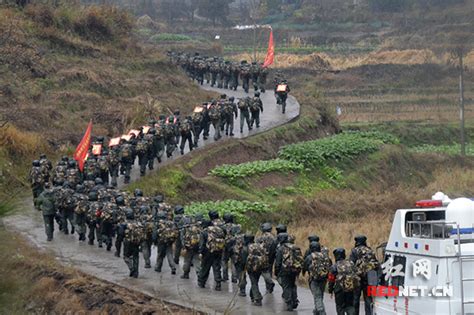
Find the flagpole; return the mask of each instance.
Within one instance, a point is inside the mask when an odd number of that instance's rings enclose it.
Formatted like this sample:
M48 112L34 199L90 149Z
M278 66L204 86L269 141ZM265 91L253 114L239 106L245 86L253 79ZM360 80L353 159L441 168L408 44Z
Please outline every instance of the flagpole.
M256 38L257 30L257 26L258 25L254 24L254 28L253 41L253 61L255 62L257 61L256 54L257 54L256 47Z

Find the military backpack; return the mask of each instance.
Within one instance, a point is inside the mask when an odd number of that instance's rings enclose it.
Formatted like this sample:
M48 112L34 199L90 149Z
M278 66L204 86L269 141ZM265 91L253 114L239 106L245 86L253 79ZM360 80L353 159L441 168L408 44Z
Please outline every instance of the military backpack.
M374 252L372 249L366 246L360 246L355 248L356 253L358 257L355 263L356 272L359 277L363 277L366 276L368 271L374 270L378 268L379 264Z
M225 234L224 230L220 227L215 225L208 227L208 235L207 246L210 252L212 253L216 252L223 251L225 246Z
M237 264L241 264L242 262L242 253L244 245L244 236L245 235L241 234L234 237L235 241L232 249L234 262Z
M130 144L126 143L127 144L123 144L121 148L120 155L121 159L127 159L132 157L132 146Z
M44 180L44 175L39 167L33 167L31 170L30 176L31 184L43 184Z
M255 97L251 100L250 105L250 110L253 112L259 111L260 109L259 105L260 101L260 98L256 97Z
M190 249L195 248L199 245L201 237L201 231L200 227L196 224L193 224L188 226L184 229L183 238L183 245L186 249Z
M220 111L217 105L212 105L209 110L209 115L210 119L215 121L220 119Z
M270 234L272 233L264 233L263 235L256 239L256 243L261 243L264 247L266 251L267 255L270 255L270 251L275 241L274 237Z
M254 272L257 272L262 271L268 268L269 266L268 256L264 247L263 244L259 243L254 243L249 245L249 250L247 262L247 270Z
M309 267L309 273L312 279L321 279L326 278L330 270L331 265L331 261L328 256L327 256L320 252L313 252L315 253L311 253L311 264Z
M249 98L243 98L245 99L240 99L238 102L238 108L243 111L244 111L248 110L249 106Z
M136 148L137 153L141 155L145 154L148 150L148 145L149 147L148 141L146 139L142 139L137 143Z
M282 263L282 270L286 272L298 273L301 272L303 265L303 255L301 249L297 246L291 243L287 243L282 245L282 254L283 258Z
M99 168L102 172L107 172L108 170L108 161L106 157L105 156L101 156L98 160L98 164Z
M355 266L352 261L346 260L341 260L336 263L337 272L336 279L336 284L339 285L344 292L352 292L355 288L359 286L359 278L356 274Z
M142 224L138 222L129 222L131 223L127 223L127 227L125 231L125 239L129 242L137 245L141 243L145 238L145 230Z
M187 134L191 132L192 126L190 121L189 120L185 120L180 126L180 133L183 134Z
M175 241L178 237L178 230L174 222L173 222L169 220L160 220L158 223L158 242L161 243L171 243Z

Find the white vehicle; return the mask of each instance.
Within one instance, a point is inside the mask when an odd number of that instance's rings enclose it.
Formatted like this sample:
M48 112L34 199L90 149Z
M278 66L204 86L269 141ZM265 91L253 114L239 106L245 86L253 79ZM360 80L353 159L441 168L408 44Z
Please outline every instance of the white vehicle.
M385 261L383 265L383 288L395 288L399 289L397 293L386 297L378 295L374 300L374 314L440 314L444 315L467 314L474 314L474 201L467 198L450 199L442 193L437 193L432 200L424 200L417 202L415 209L405 209L397 210L394 219L389 239L385 249Z

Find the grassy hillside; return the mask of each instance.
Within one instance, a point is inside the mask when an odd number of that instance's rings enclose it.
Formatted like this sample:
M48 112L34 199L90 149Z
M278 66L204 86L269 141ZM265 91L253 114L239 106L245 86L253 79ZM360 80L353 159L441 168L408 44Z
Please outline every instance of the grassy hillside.
M116 136L147 121L149 115L167 114L171 110L180 109L184 112L191 110L197 104L211 95L199 89L179 70L168 63L166 58L156 47L142 44L134 37L135 20L125 12L112 7L80 7L69 5L53 7L43 5L29 5L23 10L0 5L0 163L2 171L0 175L0 192L25 187L25 176L31 160L41 152L56 156L69 150L79 141L89 120L93 119L95 135Z

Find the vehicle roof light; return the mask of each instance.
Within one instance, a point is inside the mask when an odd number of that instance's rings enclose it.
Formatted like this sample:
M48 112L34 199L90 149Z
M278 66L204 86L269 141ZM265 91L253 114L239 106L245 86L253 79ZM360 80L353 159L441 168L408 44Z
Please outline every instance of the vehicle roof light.
M418 208L428 208L441 207L443 206L443 202L440 200L420 200L416 202L415 206Z

